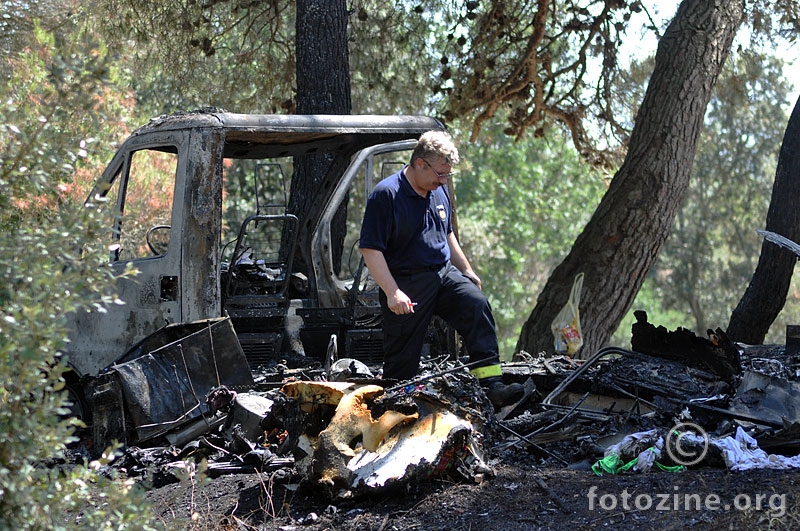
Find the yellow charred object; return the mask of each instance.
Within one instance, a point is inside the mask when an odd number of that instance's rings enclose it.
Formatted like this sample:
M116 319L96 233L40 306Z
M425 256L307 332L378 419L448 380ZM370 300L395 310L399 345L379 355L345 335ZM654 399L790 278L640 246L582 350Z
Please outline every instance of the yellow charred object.
M369 385L358 387L353 383L341 382L315 382L301 381L285 384L282 389L285 394L298 400L303 411L309 412L319 405L336 406L334 414L327 428L319 434L318 449L324 447L333 447L343 454L351 457L356 454L352 444L360 438L364 449L375 452L388 432L398 424L419 418L417 413L409 414L388 410L377 419L373 419L368 403L385 392L381 386Z

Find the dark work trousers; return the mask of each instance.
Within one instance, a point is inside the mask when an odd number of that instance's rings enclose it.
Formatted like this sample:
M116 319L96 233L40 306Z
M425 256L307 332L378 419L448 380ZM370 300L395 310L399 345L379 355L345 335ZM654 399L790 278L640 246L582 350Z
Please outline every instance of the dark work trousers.
M459 332L469 355L470 363L480 360L486 360L485 365L499 364L498 345L494 320L488 300L480 289L449 262L438 270L392 271L399 288L415 303L414 313L401 315L394 314L388 308L386 295L381 290L380 297L383 319L384 349L384 378L406 380L414 378L417 373L426 332L433 315L438 315ZM479 362L476 366L485 366Z

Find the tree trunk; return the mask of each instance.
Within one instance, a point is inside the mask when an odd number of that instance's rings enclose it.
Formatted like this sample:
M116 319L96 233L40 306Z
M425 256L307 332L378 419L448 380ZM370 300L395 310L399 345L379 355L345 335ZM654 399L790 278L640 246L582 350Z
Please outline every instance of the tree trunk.
M794 253L765 240L762 245L761 255L751 281L731 317L726 333L732 341L755 345L762 343L771 325L784 306L797 257ZM798 100L790 117L781 146L766 224L766 230L782 235L795 242L800 241L800 162L800 100Z
M298 0L296 7L296 59L297 95L296 113L301 114L350 114L352 109L347 34L348 15L346 2L342 0ZM296 158L288 210L301 216L307 213L313 196L330 165L332 159L323 155ZM298 237L297 269L304 270L310 266L311 262L308 252L311 228L302 223ZM341 248L343 244L345 215L338 215L332 228L334 263L337 267L341 257ZM334 226L338 222L341 227Z
M627 312L666 239L687 187L705 111L718 75L728 55L732 41L742 20L743 0L692 0L682 2L659 44L653 73L634 126L626 158L589 222L574 244L569 254L550 276L522 330L516 349L534 353L554 350L550 324L568 299L574 277L581 272L585 275L580 303L581 323L584 344L578 356L586 357L604 346Z

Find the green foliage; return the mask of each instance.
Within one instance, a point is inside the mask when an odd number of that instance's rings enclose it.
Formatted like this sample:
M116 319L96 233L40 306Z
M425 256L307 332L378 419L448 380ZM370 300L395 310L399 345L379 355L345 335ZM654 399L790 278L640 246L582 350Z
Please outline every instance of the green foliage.
M732 311L747 287L760 254L761 240L755 229L764 228L777 162L777 157L788 118L784 110L790 89L782 74L783 64L777 59L754 53L741 52L734 55L718 81L714 97L709 105L705 126L693 168L689 191L654 268L637 297L631 311L613 340L618 344L629 341L633 309L647 310L650 322L673 330L680 325L704 337L707 329L726 328ZM769 333L768 342L783 343L785 339L785 325L798 323L797 288L789 293L788 303Z
M419 2L386 2L371 0L356 0L349 24L351 38L350 57L353 113L393 114L397 113L432 114L434 106L444 95L435 78L449 69L446 59L442 57L443 41L463 5L431 0Z
M96 22L114 48L132 53L130 65L136 74L134 86L140 106L152 115L207 106L224 108L233 112L294 113L297 85L295 70L295 3L282 0L271 2L255 1L244 3L233 0L203 2L103 0L98 4L103 13ZM419 113L428 105L433 89L431 75L438 65L439 53L431 44L431 29L444 34L440 3L433 2L426 10L404 2L390 3L366 0L351 3L348 32L353 113Z
M95 17L99 28L114 48L132 55L130 65L135 73L133 86L142 108L152 115L209 106L218 107L237 112L291 112L294 77L294 3L285 1L263 2L258 0L251 2L226 1L202 2L101 0L97 5L103 16Z
M538 293L552 270L564 257L606 189L604 176L581 161L568 139L555 136L548 140L540 138L526 139L516 142L496 130L488 129L486 137L460 147L464 161L458 170L455 187L460 239L490 298L497 324L502 353L508 358L513 352L521 327L534 304Z
M106 469L114 454L108 452L96 461L75 466L65 466L67 445L73 441L77 421L66 418L68 403L64 387L68 360L59 354L66 342L65 315L74 311L99 310L114 302L111 271L105 260L92 258L106 254L83 243L102 240L100 219L102 212L75 207L75 197L82 187L76 181L98 170L91 164L94 154L105 160L107 151L86 135L86 131L103 132L100 124L119 125L114 121L125 119L125 88L106 51L89 33L64 20L59 34L36 30L37 45L10 57L12 76L0 89L4 105L0 109L0 227L5 235L0 250L0 433L0 529L149 529L148 510L130 483L116 477Z

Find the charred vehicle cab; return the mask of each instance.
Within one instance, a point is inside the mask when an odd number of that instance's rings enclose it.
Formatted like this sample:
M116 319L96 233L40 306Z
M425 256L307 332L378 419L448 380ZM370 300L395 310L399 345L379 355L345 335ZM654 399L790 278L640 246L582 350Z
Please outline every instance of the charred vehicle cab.
M82 313L75 317L68 359L77 377L95 379L110 367L127 360L159 331L164 337L160 342L170 343L170 327L207 320L228 319L250 369L277 362L290 350L321 361L335 338L338 356L380 363L382 339L377 287L363 266L357 243L365 201L375 183L401 168L423 131L445 128L435 118L407 116L253 115L211 110L175 114L154 119L126 139L89 195L88 204L103 198L116 214L109 221L111 266L120 273L131 263L139 274L119 277L116 291L124 304L107 307L105 312ZM323 154L331 161L326 174L319 176L307 212L287 212L288 186L299 159ZM303 271L295 270L297 252L303 257ZM95 381L91 393L97 396L99 387Z

